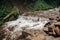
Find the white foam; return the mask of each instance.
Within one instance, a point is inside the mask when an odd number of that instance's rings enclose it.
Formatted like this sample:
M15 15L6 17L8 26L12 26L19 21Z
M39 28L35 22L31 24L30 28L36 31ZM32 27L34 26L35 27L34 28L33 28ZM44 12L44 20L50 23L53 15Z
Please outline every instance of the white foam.
M26 29L29 29L38 30L36 29L40 30L44 28L45 24L49 22L49 19L45 18L41 18L28 16L19 16L17 20L7 22L6 25L7 23L7 27L15 27L14 30L14 32Z

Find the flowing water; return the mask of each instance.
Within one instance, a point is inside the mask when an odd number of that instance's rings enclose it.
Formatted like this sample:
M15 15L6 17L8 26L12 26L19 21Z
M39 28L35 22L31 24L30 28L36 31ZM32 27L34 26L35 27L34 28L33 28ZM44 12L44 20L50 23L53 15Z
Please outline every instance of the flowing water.
M17 20L11 21L10 21L6 23L8 27L13 27L14 25L16 30L13 31L21 30L30 29L36 30L39 29L40 30L44 28L45 24L49 22L49 19L45 18L41 18L28 16L19 16Z
M11 21L5 23L6 24L6 26L4 26L4 29L6 31L5 34L6 34L7 38L6 37L2 39L5 40L9 37L11 40L15 40L15 38L19 37L20 35L22 35L22 32L23 30L31 30L32 29L32 30L42 30L47 22L47 23L50 21L48 18L38 18L38 17L31 17L31 16L19 16L17 20ZM8 36L7 35L8 35ZM10 37L9 36L10 36Z

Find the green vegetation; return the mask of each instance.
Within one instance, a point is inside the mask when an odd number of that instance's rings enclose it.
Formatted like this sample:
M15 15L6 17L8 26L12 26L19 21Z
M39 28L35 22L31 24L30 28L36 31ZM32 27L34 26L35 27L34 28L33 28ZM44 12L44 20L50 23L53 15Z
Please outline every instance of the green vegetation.
M60 6L60 0L27 0L23 3L26 5L27 4L26 8L30 11L35 11L42 10L46 10L56 7Z
M1 5L0 3L0 25L1 25L6 21L8 21L16 19L19 13L19 12L18 8L13 6L12 8L12 6L9 2L5 0L6 1L0 1Z
M33 3L27 6L28 10L32 11L39 10L43 10L52 8L54 7L50 5L45 2L46 1L41 0L37 0L33 5Z
M17 18L19 12L18 8L15 7L13 8L9 10L10 9L6 9L4 8L0 9L0 25L5 21L12 20Z

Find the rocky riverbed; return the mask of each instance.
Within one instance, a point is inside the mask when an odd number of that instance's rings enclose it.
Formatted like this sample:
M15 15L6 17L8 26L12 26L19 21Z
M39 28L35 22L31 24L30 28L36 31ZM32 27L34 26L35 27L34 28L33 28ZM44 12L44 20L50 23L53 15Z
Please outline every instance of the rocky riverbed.
M60 14L59 9L58 11L55 7L55 9L53 9L45 11L40 11L32 12L24 13L18 17L18 19L4 23L4 25L2 25L1 29L0 27L0 40L60 40Z

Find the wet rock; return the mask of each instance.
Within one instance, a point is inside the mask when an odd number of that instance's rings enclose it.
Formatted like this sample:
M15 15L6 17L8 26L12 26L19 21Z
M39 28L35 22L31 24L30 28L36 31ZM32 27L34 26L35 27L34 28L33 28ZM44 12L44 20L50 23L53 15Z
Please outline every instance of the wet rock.
M50 24L50 25L48 25L48 27L45 28L49 28L47 30L44 30L48 32L48 34L56 36L60 35L60 22L56 22L55 21ZM48 30L48 31L47 30Z
M60 22L56 22L54 25L60 26Z

